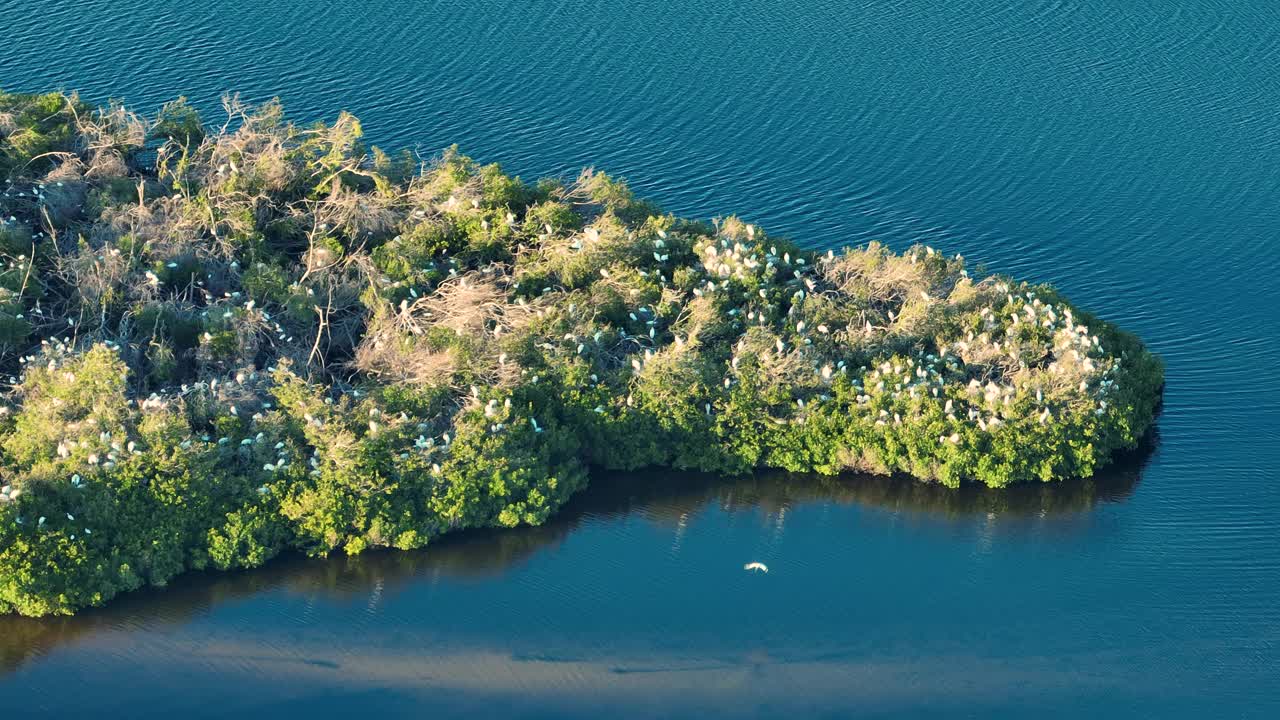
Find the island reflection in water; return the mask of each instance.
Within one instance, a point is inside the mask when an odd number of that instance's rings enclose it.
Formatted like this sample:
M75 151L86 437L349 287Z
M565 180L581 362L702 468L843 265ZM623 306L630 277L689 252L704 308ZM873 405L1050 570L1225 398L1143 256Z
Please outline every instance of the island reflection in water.
M736 479L667 471L653 471L595 476L593 483L543 526L503 530L468 531L448 536L422 551L374 551L353 557L337 555L322 560L287 554L256 570L228 573L189 573L165 588L143 590L121 597L104 608L88 610L69 618L0 617L0 673L9 674L54 652L58 647L102 633L176 626L210 614L220 606L274 591L338 604L381 598L417 583L460 582L500 582L503 575L546 549L556 547L585 523L598 524L637 518L677 534L698 513L710 507L729 515L754 512L777 533L782 532L787 511L812 504L855 505L932 524L980 517L988 523L1090 511L1096 504L1122 501L1132 493L1159 440L1154 432L1142 448L1118 460L1094 478L1049 484L1023 485L997 490L971 484L955 490L902 477L864 476L821 477L771 472Z

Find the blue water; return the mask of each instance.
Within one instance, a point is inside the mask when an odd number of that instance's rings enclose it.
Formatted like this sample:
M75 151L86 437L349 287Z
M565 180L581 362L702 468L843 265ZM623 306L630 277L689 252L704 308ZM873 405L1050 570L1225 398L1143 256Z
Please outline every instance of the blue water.
M1167 362L1166 404L1150 446L1100 481L1001 493L961 493L858 477L830 485L777 477L733 481L643 476L591 491L550 527L466 536L421 553L322 562L297 559L241 576L192 577L67 621L0 620L0 708L7 716L250 717L294 716L715 717L1275 717L1280 714L1280 375L1276 360L1280 322L1280 4L1272 0L898 0L679 2L673 0L413 3L388 0L235 2L1 0L0 87L13 90L77 89L94 102L116 97L143 111L183 93L215 119L224 91L256 101L278 95L296 119L330 119L342 108L359 115L372 142L431 154L450 144L526 177L574 173L587 164L621 176L670 211L699 218L734 213L820 249L879 239L898 249L922 241L998 271L1058 285L1077 303L1140 334ZM768 576L742 573L748 560L768 562Z

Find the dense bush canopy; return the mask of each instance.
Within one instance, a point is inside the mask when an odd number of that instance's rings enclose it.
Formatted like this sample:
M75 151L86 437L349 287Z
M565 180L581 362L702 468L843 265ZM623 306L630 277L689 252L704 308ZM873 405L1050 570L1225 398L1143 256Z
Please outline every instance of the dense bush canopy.
M1090 475L1117 450L1132 446L1151 424L1162 384L1162 366L1135 338L1075 308L1049 287L968 275L963 260L917 246L896 255L878 244L821 254L772 237L734 217L698 223L664 214L616 180L589 170L572 182L525 183L449 150L429 162L364 147L360 122L345 113L330 125L295 126L275 103L249 108L230 97L216 126L206 126L182 99L146 119L117 106L93 109L73 96L0 94L0 374L0 612L67 613L194 568L256 567L288 547L319 554L378 546L417 548L450 529L541 523L587 481L587 468L679 467L731 474L770 466L793 471L903 473L953 486L970 480L992 486Z

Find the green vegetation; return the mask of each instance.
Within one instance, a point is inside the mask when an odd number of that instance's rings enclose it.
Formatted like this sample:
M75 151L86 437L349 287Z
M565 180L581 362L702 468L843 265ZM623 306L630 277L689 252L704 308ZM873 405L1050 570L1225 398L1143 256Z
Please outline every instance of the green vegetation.
M675 218L634 197L623 183L588 170L573 182L525 183L449 150L429 164L364 146L359 121L344 113L331 125L298 126L286 120L278 103L249 108L229 98L217 126L206 127L183 100L146 119L117 106L94 110L70 95L0 95L0 377L9 380L0 398L0 613L66 614L144 585L161 585L186 569L253 567L292 547L315 554L379 547L416 548L453 529L541 523L587 482L587 469L671 466L733 475L769 467L790 471L904 473L954 487L967 480L992 486L1090 475L1119 449L1133 446L1152 423L1162 384L1161 364L1136 338L1068 305L1051 287L967 275L963 261L917 246L898 256L877 244L825 255L805 250L732 217L705 224Z

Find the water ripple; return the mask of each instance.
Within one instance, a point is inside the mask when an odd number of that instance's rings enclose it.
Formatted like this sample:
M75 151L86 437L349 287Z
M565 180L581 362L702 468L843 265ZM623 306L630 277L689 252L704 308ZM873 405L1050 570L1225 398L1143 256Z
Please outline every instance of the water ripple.
M734 213L814 248L925 242L994 271L1055 284L1081 306L1139 333L1168 365L1164 414L1137 481L981 495L934 495L935 488L866 484L857 492L829 488L797 495L735 485L701 494L667 486L545 527L459 541L422 554L282 565L280 571L188 580L69 622L0 624L0 709L30 695L51 712L130 695L103 668L145 667L149 687L136 689L161 716L254 695L261 707L331 689L335 664L358 688L433 687L469 697L518 695L558 716L603 714L582 697L610 697L603 711L664 714L674 690L736 703L708 702L702 715L726 715L742 696L777 710L799 695L813 703L791 714L918 713L963 703L970 685L947 668L976 667L1005 681L959 714L1023 716L1046 696L1062 698L1065 717L1132 708L1131 714L1267 715L1280 623L1272 598L1280 584L1280 551L1272 522L1280 505L1280 374L1276 370L1280 218L1280 5L1270 0L1033 0L1026 2L867 0L711 3L629 0L219 3L28 0L18 11L0 5L7 24L0 82L8 90L79 89L93 102L118 97L145 111L183 93L212 118L225 91L259 102L278 95L299 120L329 119L345 108L361 117L371 142L433 154L449 144L526 177L575 174L585 164L626 177L639 193L682 215L706 218ZM1059 680L1065 666L1094 668L1115 685L1076 675L1068 694ZM748 559L763 559L773 570L766 580L739 570ZM63 693L57 670L69 668L84 691ZM192 668L211 680L205 689L173 680ZM929 705L927 699L925 676L951 692ZM393 702L394 693L365 692L359 703Z

